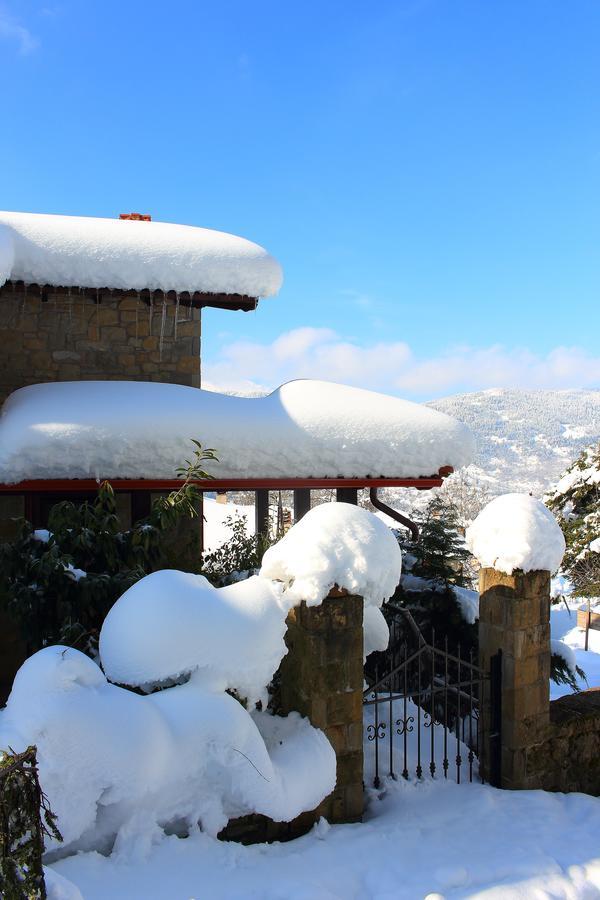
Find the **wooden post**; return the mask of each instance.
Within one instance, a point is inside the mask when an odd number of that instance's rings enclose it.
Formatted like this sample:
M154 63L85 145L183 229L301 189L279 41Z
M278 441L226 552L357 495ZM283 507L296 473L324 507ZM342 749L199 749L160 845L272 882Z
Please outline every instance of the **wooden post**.
M336 498L337 502L343 502L355 505L359 504L358 503L358 492L356 488L336 488Z
M152 501L151 492L148 490L131 491L131 522L132 526L136 522L149 516L151 511Z
M257 535L268 536L270 523L269 518L269 491L262 489L255 491L255 526Z
M311 494L310 489L294 489L293 494L293 500L294 522L298 522L311 508Z

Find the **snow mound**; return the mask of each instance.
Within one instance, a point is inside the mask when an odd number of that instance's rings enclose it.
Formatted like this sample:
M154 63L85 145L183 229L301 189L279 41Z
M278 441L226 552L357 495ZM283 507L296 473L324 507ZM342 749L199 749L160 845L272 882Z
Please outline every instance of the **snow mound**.
M264 697L265 689L287 651L284 641L286 615L290 607L281 603L281 589L270 580L256 576L223 588L215 588L202 576L171 570L163 570L144 577L125 592L107 614L100 633L100 655L104 670L111 681L132 686L145 686L170 680L197 671L198 679L213 690L233 689L252 703Z
M444 466L458 468L469 463L473 454L473 437L467 428L444 414L401 399L343 385L311 380L288 382L268 396L252 399L229 396L180 385L138 382L71 382L38 384L15 391L5 402L0 419L0 481L11 482L34 478L172 478L181 461L189 456L192 437L216 449L220 461L207 466L208 471L220 478L407 477L431 476Z
M72 882L49 867L44 867L44 878L46 889L47 900L84 900L83 896L77 887Z
M143 840L144 834L170 822L187 822L190 828L200 821L204 830L214 835L232 818L257 811L278 821L287 821L316 806L336 785L336 756L325 736L297 713L272 724L266 714L253 718L237 700L225 693L210 692L199 678L144 697L109 683L95 663L75 649L58 646L43 649L27 660L19 671L5 709L0 712L0 746L12 746L17 752L32 743L37 746L40 781L55 813L68 849L84 846L98 849L117 833L117 843L129 839Z
M365 654L386 648L389 640L389 629L380 610L381 604L393 594L400 580L402 560L399 546L391 530L374 515L363 508L349 504L336 502L323 504L312 509L276 544L268 549L263 558L260 576L282 582L284 586L284 597L291 606L304 600L309 606L320 604L334 585L364 598L364 624Z
M483 567L492 567L509 574L518 569L527 572L538 570L556 571L560 565L565 549L565 538L553 515L542 502L526 494L511 493L495 498L482 510L466 533L466 545Z
M9 212L0 212L0 286L8 279L41 284L134 290L190 291L236 294L264 297L276 294L282 284L282 273L278 262L261 247L243 238L203 228L167 223Z

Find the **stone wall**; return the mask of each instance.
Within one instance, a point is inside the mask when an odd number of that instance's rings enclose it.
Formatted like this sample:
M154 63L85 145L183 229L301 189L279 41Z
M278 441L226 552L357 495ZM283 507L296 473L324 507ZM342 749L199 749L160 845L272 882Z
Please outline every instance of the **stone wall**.
M600 687L562 697L550 703L550 723L539 744L531 748L528 761L531 772L537 774L538 786L546 790L566 792L582 792L600 796Z
M331 823L357 822L361 820L363 811L363 599L334 589L320 606L308 607L303 603L288 614L285 640L288 649L274 682L278 686L272 700L278 713L284 715L296 710L324 732L335 750L337 763L336 789L316 809L303 813L291 822L275 822L261 815L253 815L230 821L218 837L249 844L275 840L286 841L304 834L323 816Z
M84 380L137 380L167 382L200 387L200 342L201 332L200 309L176 304L172 299L151 303L136 296L115 296L107 291L99 291L97 297L74 294L49 292L43 297L26 293L23 288L13 291L6 286L0 298L0 405L12 391L29 384L53 381Z
M502 650L502 684L500 745L502 773L500 787L512 789L542 789L556 791L581 791L600 796L600 689L571 694L550 703L549 684L551 660L550 637L550 572L514 573L510 576L489 568L480 571L480 612L479 625L480 665L489 672L491 657ZM485 733L489 734L489 710L484 710Z
M517 572L507 575L491 568L483 568L480 572L479 642L480 652L480 664L484 671L489 671L492 657L501 649L502 654L501 763L502 771L501 786L510 789L537 787L537 774L529 770L528 763L528 749L538 742L549 721L550 633L550 573L544 571L527 573ZM484 730L489 733L487 722Z
M363 808L363 601L361 597L333 591L320 606L310 607L303 603L288 614L288 629L285 639L289 650L280 667L281 685L281 710L283 714L295 710L308 717L313 725L323 731L334 748L337 759L337 781L335 790L314 813L315 820L322 816L332 823L361 821Z

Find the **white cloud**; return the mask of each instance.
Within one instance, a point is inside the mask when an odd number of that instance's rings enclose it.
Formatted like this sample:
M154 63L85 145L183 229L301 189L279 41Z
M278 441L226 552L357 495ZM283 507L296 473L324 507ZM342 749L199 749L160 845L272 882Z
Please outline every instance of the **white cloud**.
M2 7L0 7L0 39L3 39L16 42L20 53L25 56L35 50L39 44L38 40L26 27L21 24Z
M239 341L221 347L216 358L203 364L203 382L215 389L248 393L273 389L286 381L296 378L321 378L421 399L465 391L502 387L561 389L600 387L600 356L593 356L578 347L557 347L545 355L536 354L526 348L508 348L501 345L479 348L465 346L453 347L436 356L418 357L405 342L382 342L366 345L344 339L331 329L304 327L285 332L270 343Z

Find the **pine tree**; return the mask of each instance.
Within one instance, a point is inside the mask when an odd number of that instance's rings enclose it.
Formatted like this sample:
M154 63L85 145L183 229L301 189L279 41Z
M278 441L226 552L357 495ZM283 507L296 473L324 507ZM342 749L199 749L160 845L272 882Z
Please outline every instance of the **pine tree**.
M585 449L580 456L566 471L557 484L555 489L546 499L546 503L556 516L563 530L567 545L562 568L574 585L575 593L582 596L600 596L600 444Z
M465 567L470 555L465 546L457 508L453 501L438 494L427 505L420 523L420 537L412 550L415 560L411 573L443 584L447 587L451 584L463 587L468 586L469 580L465 572Z

